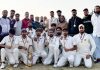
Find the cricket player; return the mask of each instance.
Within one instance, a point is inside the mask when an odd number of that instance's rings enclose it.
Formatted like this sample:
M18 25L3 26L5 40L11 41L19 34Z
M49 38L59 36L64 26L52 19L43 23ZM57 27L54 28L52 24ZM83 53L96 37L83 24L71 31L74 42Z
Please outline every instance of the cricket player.
M76 48L76 45L74 45L73 38L72 37L68 35L68 31L65 27L65 30L64 28L62 34L63 32L63 36L61 40L60 39L61 43L61 44L63 48L62 55L59 60L56 66L54 67L60 67L64 66L67 62L68 60L70 67L73 67L74 65L74 60L77 46Z
M7 60L8 64L10 64L10 65L14 65L14 67L17 67L19 62L18 60L18 47L15 45L15 41L16 41L17 37L15 36L15 30L14 29L11 29L9 30L9 35L3 38L3 40L0 42L0 47L4 47L4 48L1 48L1 61L2 63L0 68L2 69L5 68L6 65L6 60ZM5 59L7 59L5 60Z
M75 67L78 67L80 64L82 59L83 59L85 66L85 67L90 68L92 67L92 59L91 58L96 48L95 42L94 41L91 35L90 35L86 33L85 32L85 28L83 24L80 24L79 27L79 34L75 35L74 38L75 41L77 46L77 50L75 58L75 64L74 62Z
M35 36L33 41L34 49L35 50L33 54L33 64L37 64L36 63L40 56L41 58L42 56L42 63L44 61L47 56L47 54L45 50L45 39L43 35L42 34L42 29L40 28L39 27L36 31L36 36Z
M30 39L34 38L34 37L36 33L35 34L35 29L32 28L32 24L30 22L27 29L26 27L26 29L28 33L28 37L32 38Z
M49 29L48 33L49 37L48 35L46 42L48 43L49 52L47 57L44 62L45 65L51 64L51 63L53 59L54 56L54 67L55 67L58 61L59 55L59 38L56 38L56 36L54 36L54 30L53 29Z
M18 45L19 53L19 57L21 57L22 62L26 65L31 64L31 63L28 59L28 53L31 52L31 56L33 52L32 49L33 49L32 46L32 41L27 35L27 31L24 29L23 29L20 36L18 38L16 42L17 47ZM29 52L28 50L30 46L31 48L31 50ZM31 57L32 59L32 56Z

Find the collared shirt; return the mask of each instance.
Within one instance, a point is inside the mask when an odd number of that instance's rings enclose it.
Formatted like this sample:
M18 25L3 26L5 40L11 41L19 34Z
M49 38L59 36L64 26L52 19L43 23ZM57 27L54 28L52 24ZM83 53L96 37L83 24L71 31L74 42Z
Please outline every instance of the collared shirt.
M35 52L39 52L38 53L44 50L45 43L45 39L44 36L41 35L37 40L38 41L34 41L33 39L34 49L35 47Z
M63 48L63 54L67 54L65 53L70 54L75 54L75 49L74 51L70 51L66 52L64 48L70 49L74 47L74 41L72 37L71 36L67 36L65 39L64 37L60 40L61 42L61 44Z
M8 18L1 18L0 21L0 26L2 27L2 31L1 34L4 34L9 32L10 28L10 22Z
M25 17L22 21L22 29L25 28L25 29L28 28L29 20L30 19L25 19Z
M23 40L22 36L18 36L16 43L17 46L22 46L27 48L28 50L29 46L32 46L32 41L28 36L24 39ZM27 53L27 51L23 49L20 49L21 52L23 52Z
M84 33L82 36L80 33L74 36L74 44L78 45L77 46L77 53L81 54L88 55L88 54L93 55L94 52L96 48L96 44L95 44L94 40L90 34ZM91 49L90 50L90 48L91 48Z
M29 30L29 28L25 29L28 31L26 32L29 32L28 36L32 38L36 35L35 29L32 28L32 30Z
M21 31L22 25L22 21L16 21L14 26L16 31L15 35L17 36L21 35Z
M93 30L93 36L95 36L100 37L100 15L97 16L95 13L92 15L91 22L92 20Z
M9 49L5 47L5 48L8 52L12 52L14 48L18 48L17 47L15 43L17 39L17 37L16 36L10 37L9 35L5 37L4 37L2 41L1 40L0 44L4 44L8 46L11 46L13 48Z
M51 24L53 23L58 24L58 19L54 17L51 17L49 20L49 28L51 28Z
M59 48L60 42L59 38L55 37L57 36L49 37L48 35L47 40L48 44L49 42L49 47L55 48Z

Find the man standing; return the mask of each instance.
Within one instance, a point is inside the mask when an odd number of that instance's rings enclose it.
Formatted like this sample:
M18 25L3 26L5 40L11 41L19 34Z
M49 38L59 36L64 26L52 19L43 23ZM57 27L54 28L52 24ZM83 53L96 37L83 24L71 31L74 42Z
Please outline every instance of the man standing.
M32 13L30 16L30 23L33 24L34 22L34 15Z
M39 16L35 17L35 20L33 24L32 25L35 30L38 28L42 28L44 27L40 24L39 19L39 17L37 17Z
M84 14L84 18L82 19L83 21L83 23L85 27L85 32L89 34L92 34L93 30L93 27L91 21L91 15L89 15L89 12L87 8L86 8L83 10Z
M58 22L57 18L54 17L54 11L50 11L50 14L51 18L49 20L49 28L51 28L51 24L54 23L55 23L57 26Z
M15 21L14 17L15 13L15 10L11 10L10 13L10 17L7 18L10 20L10 28L14 28Z
M3 47L5 47L1 49L1 61L2 63L0 68L2 69L5 68L6 62L5 64L6 60L5 61L6 57L8 61L8 64L14 65L14 67L17 67L19 62L18 59L18 52L19 54L18 48L15 43L17 38L18 37L14 36L15 34L15 30L14 29L10 29L9 34L8 36L4 37L2 41L0 42L0 46Z
M57 10L58 21L59 23L59 20L62 15L62 11L61 10Z
M96 48L96 45L91 35L86 33L85 32L85 28L83 24L80 24L79 27L79 34L75 35L74 38L75 41L74 42L77 47L75 58L75 62L74 63L75 67L78 67L81 63L82 58L83 59L85 66L85 67L90 68L92 67L92 61L91 57L92 57L94 52Z
M71 19L69 19L68 27L69 31L69 33L71 36L75 36L73 35L78 34L79 31L78 30L79 23L80 25L82 23L82 19L78 17L77 16L77 10L75 9L72 10L72 15Z
M2 30L0 34L0 41L6 36L8 35L10 28L10 22L8 18L7 19L8 11L7 10L3 10L2 13L3 16L2 17L0 20L0 25Z
M94 54L94 58L98 61L96 62L100 61L100 53L99 55L100 51L100 6L98 5L99 6L95 6L95 9L94 14L93 14L91 19L93 27L93 35L96 45L96 50Z
M15 35L18 36L22 35L21 34L22 25L22 21L20 21L20 14L16 13L18 14L15 14L15 19L16 21L14 27L15 31Z
M29 20L29 12L25 12L25 17L22 21L22 29L24 29L28 28Z

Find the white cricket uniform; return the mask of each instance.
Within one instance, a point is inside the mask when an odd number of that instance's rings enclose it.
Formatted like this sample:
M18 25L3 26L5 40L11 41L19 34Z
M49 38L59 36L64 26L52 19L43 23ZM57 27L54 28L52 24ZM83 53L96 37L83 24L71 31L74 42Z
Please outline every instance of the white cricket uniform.
M59 38L58 38L55 36L51 38L48 36L47 39L48 44L49 42L48 49L49 47L49 52L47 57L44 61L45 66L46 65L51 64L51 63L53 59L54 56L54 64L57 64L59 56Z
M34 41L33 39L34 48L35 52L34 50L33 57L33 64L37 64L36 63L39 57L42 57L43 61L44 61L44 60L47 56L47 54L45 50L45 40L44 36L42 36L38 38L37 41Z
M92 66L92 59L91 58L87 59L86 60L86 55L91 55L92 56L96 48L95 42L94 41L91 35L90 35L86 33L85 33L81 36L80 32L79 34L75 35L74 37L75 43L77 46L77 50L75 58L75 63L74 64L76 67L80 65L82 58L84 61L85 65L87 68L91 68Z
M66 52L64 48L69 49L70 49L74 47L73 38L70 36L68 36L68 38L67 36L65 40L64 38L60 40L63 48L62 55L59 60L57 64L57 67L60 67L65 65L67 61L72 65L73 65L76 51L77 50L71 51Z
M35 38L34 37L36 34L35 30L32 28L32 30L29 30L29 28L25 29L28 30L26 31L30 33L27 35L31 38Z
M51 17L49 20L49 30L51 27L52 22L53 23L58 24L58 19L54 17Z
M18 58L18 48L15 43L17 38L16 36L12 37L13 38L9 37L9 35L5 37L4 38L0 43L1 44L5 44L7 46L11 46L11 49L6 48L6 47L1 49L1 61L4 62L5 62L5 58L7 57L9 64L12 64L19 63Z
M22 46L27 48L28 49L31 44L32 46L32 41L28 36L24 39L23 40L22 36L19 36L16 42L17 47L18 46ZM28 51L23 49L19 49L19 57L22 57L22 61L25 62L23 63L27 65L28 58L27 54L28 56Z

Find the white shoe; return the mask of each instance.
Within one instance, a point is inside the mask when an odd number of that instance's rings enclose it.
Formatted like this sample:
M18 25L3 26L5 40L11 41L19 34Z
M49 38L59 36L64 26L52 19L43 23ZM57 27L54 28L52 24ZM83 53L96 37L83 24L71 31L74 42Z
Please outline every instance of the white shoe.
M74 65L70 64L70 68L74 67L72 66Z
M14 64L14 66L12 67L17 68L18 66L18 64Z
M3 69L4 69L6 65L4 64L6 63L2 63L0 68Z
M57 68L57 64L54 64L53 67L56 68Z

